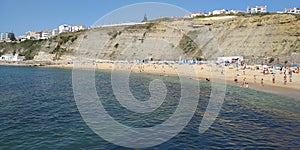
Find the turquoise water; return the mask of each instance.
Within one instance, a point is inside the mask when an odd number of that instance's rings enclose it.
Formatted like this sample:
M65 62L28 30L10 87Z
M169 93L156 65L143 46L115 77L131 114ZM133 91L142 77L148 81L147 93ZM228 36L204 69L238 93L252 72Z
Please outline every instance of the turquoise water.
M72 86L72 69L55 69L31 67L0 66L0 149L124 149L124 148L105 141L91 130L85 123L81 117L74 100ZM210 84L207 82L201 82L201 88L200 97L196 113L186 127L177 136L162 144L148 149L248 149L264 148L279 149L300 149L300 101L271 94L231 86L227 86L226 96L222 108L218 117L209 130L202 134L198 133L198 128L205 110L208 103L210 92ZM148 90L149 83L154 79L162 79L168 89L166 100L160 108L151 113L147 113L143 115L137 114L123 108L116 99L113 94L110 82L110 72L106 71L96 71L96 86L98 94L102 99L102 103L110 115L116 120L123 124L134 127L149 127L161 123L171 115L175 110L180 98L180 85L177 77L167 77L154 75L140 74L131 74L130 79L131 90L134 96L140 100L144 100L148 99L150 94Z

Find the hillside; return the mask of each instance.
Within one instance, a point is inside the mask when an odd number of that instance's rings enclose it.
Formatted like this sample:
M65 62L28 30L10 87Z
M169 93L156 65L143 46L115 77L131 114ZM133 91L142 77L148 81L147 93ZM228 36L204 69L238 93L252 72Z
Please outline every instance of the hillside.
M181 55L182 58L209 59L214 59L218 56L224 56L241 55L253 62L264 57L272 57L281 62L286 61L300 63L300 19L299 15L283 14L260 14L256 15L220 16L189 19L177 19L175 20L165 19L153 21L151 23L135 25L99 27L83 31L72 33L64 33L46 40L32 41L29 40L21 43L0 43L0 54L3 54L16 52L26 56L27 59L32 59L36 61L71 60L78 58L104 59L109 60L128 60L145 59L151 57L155 60L178 60Z

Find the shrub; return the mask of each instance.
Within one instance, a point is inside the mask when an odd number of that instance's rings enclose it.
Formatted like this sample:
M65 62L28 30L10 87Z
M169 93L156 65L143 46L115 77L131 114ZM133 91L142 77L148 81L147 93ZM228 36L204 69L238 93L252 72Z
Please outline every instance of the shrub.
M179 43L179 47L185 52L183 53L188 53L193 52L197 49L197 45L189 36L185 35L183 35L183 36Z
M276 59L272 57L272 58L269 59L269 63L271 63Z

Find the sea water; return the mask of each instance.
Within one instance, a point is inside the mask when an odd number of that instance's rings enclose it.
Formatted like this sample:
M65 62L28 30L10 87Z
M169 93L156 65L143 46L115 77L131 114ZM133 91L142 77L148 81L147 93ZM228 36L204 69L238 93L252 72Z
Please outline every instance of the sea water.
M32 67L0 66L0 149L125 149L106 141L93 132L84 121L81 116L75 103L72 86L72 69L61 69ZM149 148L150 149L222 149L226 148L231 149L251 148L292 149L300 149L300 101L293 99L280 96L232 86L228 85L223 105L217 118L209 129L204 133L200 134L198 131L199 125L208 103L211 90L211 86L210 82L204 82L200 81L200 96L196 112L191 120L183 130L177 135L165 143ZM150 96L149 87L150 82L156 79L163 81L167 88L167 95L164 102L159 108L152 112L143 114L133 112L123 107L118 101L114 95L111 83L111 73L108 71L95 71L95 83L97 92L106 111L117 121L127 126L136 127L150 127L161 123L170 117L175 110L180 98L180 82L178 77L170 77L155 75L131 73L129 82L131 92L136 99L143 101L148 100Z

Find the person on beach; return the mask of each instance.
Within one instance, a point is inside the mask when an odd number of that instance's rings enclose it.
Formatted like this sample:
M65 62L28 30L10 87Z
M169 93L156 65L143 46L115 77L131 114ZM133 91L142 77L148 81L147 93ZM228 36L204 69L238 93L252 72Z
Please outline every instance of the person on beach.
M242 87L245 87L246 85L246 77L244 77L243 80Z
M272 79L272 83L275 84L275 75L273 75Z
M289 70L289 81L292 82L292 70Z
M236 74L235 76L234 81L236 83L238 83L238 79Z
M294 73L299 73L299 67L296 67L294 71Z
M284 85L286 85L287 81L287 77L285 73L284 78Z
M245 88L249 88L249 83L247 81L245 84Z
M138 68L139 72L142 72L141 66L139 64Z
M264 82L262 77L261 80L261 86L264 86Z
M254 77L254 83L256 83L256 75L252 76Z

